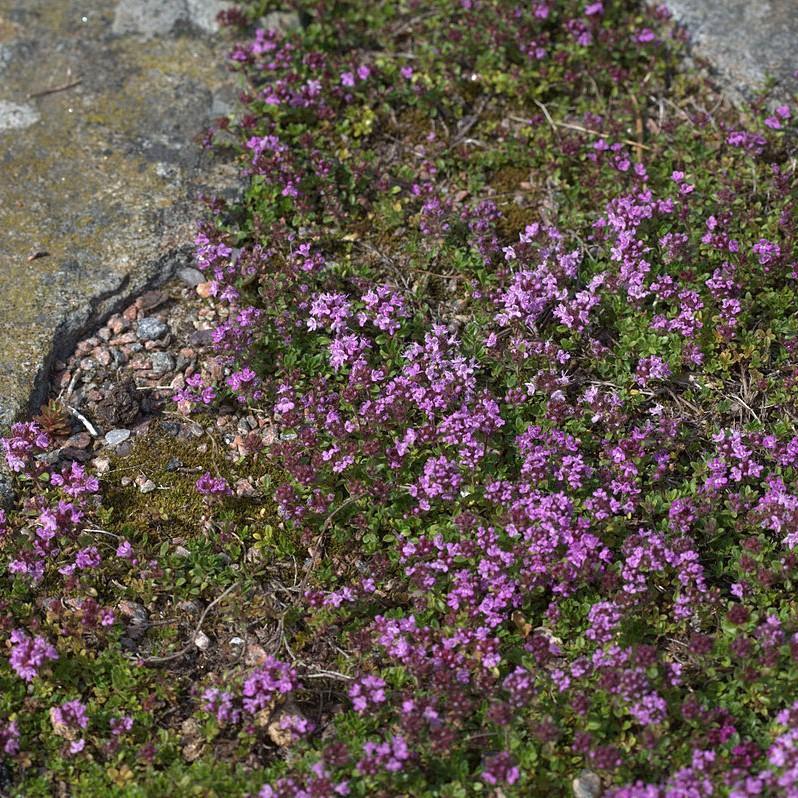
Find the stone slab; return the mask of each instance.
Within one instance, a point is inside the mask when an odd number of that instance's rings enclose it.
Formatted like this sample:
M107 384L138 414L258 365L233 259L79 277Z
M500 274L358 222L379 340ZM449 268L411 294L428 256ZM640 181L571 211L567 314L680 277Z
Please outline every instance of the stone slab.
M0 347L0 429L21 414L37 408L44 391L44 379L53 359L63 356L81 335L143 290L189 264L197 194L235 185L233 167L214 163L198 141L210 118L230 107L235 95L235 82L223 63L229 44L215 29L215 14L228 3L209 0L0 0Z
M798 6L798 0L666 0L665 4L671 11L675 19L685 26L696 55L708 61L729 94L737 101L750 97L761 88L769 77L777 81L779 92L785 99L798 92Z

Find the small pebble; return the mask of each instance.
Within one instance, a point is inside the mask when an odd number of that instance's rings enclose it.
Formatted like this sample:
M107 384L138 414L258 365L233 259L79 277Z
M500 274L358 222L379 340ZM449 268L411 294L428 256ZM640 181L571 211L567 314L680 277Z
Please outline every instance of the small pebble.
M149 357L151 370L157 377L173 370L175 365L173 358L168 352L153 352Z
M106 457L97 457L93 462L94 468L97 474L101 476L108 472L110 468L110 459Z
M125 599L118 603L117 608L120 613L131 620L131 622L142 625L148 623L148 614L144 606L137 602Z
M200 329L194 331L190 336L189 341L192 346L204 346L209 345L212 341L213 331L210 329Z
M121 346L127 344L133 344L136 340L136 334L132 332L126 332L111 339L109 343L113 346Z
M199 616L202 610L202 608L198 602L193 600L182 600L177 605L177 609L186 614L192 616Z
M129 322L120 316L114 316L109 319L107 326L113 335L119 335L126 331L129 327Z
M597 774L588 770L583 770L572 782L572 786L574 798L600 798L602 790L601 780Z
M69 448L84 449L90 446L91 442L91 437L88 432L80 432L70 437L65 443L63 448Z
M106 433L105 438L106 443L110 446L116 446L129 438L131 434L130 429L119 428L113 429Z
M205 651L209 648L210 644L210 639L204 632L200 630L196 634L194 638L194 643L201 651Z
M137 307L145 311L149 311L159 306L168 300L168 295L161 291L149 291L139 297L138 298L135 303Z
M137 482L139 490L142 494L146 494L152 492L156 490L156 486L154 482L150 479L146 479L139 483Z
M192 287L194 287L205 281L204 275L198 270L194 268L183 268L178 271L177 275L183 282Z
M140 340L145 341L156 340L165 336L169 329L167 324L159 318L153 317L146 317L139 320L137 327L137 335Z
M121 457L125 457L129 455L133 450L133 442L129 440L119 444L116 448L116 454ZM129 482L126 484L130 484Z

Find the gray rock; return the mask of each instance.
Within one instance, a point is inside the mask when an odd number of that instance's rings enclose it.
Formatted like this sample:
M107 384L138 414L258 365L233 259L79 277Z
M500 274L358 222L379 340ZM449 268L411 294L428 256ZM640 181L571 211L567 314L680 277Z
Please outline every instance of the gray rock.
M147 341L151 341L159 339L165 336L169 330L168 325L162 320L155 317L145 317L138 322L137 327L137 335L140 340Z
M278 10L269 13L259 19L258 26L266 30L275 30L285 34L298 29L301 27L301 20L299 15L296 11Z
M209 647L211 642L209 637L200 629L194 636L194 645L202 651L206 651Z
M191 23L204 31L212 33L217 32L219 28L217 17L220 12L231 8L235 4L232 2L225 2L225 0L186 0L186 6L187 18Z
M129 429L119 428L115 428L106 433L105 438L105 442L110 446L116 446L130 438L131 432Z
M15 501L16 496L11 475L6 469L5 463L3 461L0 465L0 509L7 509L11 507Z
M175 366L173 357L168 352L154 352L150 354L151 371L156 375L160 376L173 370Z
M170 34L177 22L185 18L186 14L185 0L120 0L115 11L112 29L115 34L137 34L149 38L153 36Z
M0 185L0 229L4 230L0 259L0 434L7 424L42 405L47 389L46 378L51 364L69 354L78 340L136 297L189 265L197 194L225 194L239 181L234 170L201 148L199 135L211 120L214 98L235 95L235 81L226 70L225 55L230 46L223 33L212 39L205 34L222 4L216 0L79 0L0 0L2 27L0 65L0 149L3 158ZM58 92L26 100L29 94L68 84L80 77L81 82ZM47 251L50 255L28 262L33 251Z
M588 770L583 770L572 782L572 786L574 798L600 798L602 791L601 780L597 774Z
M205 282L206 278L198 269L188 267L178 270L177 275L183 282L192 287L194 287L199 284Z
M144 606L137 602L125 599L122 599L117 606L118 611L125 617L128 618L130 623L142 626L148 624L148 614Z
M221 0L120 0L115 10L112 31L117 34L133 34L142 36L146 39L171 34L180 23L193 25L205 32L214 33L219 28L216 18L220 11L230 8L232 3Z
M0 130L21 129L29 127L39 121L40 116L36 109L29 105L23 105L7 101L0 100Z
M798 5L795 0L666 0L665 4L672 12L676 20L685 26L696 55L707 60L716 71L728 94L737 101L750 96L761 87L769 75L776 78L784 98L798 90L798 77L793 73L798 67Z

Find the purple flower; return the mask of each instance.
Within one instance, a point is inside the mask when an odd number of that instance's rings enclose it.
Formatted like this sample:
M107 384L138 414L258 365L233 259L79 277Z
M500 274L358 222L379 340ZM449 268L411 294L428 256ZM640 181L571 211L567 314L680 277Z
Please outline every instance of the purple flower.
M58 654L55 648L43 638L38 636L32 638L21 629L16 629L11 632L10 638L13 645L9 661L11 666L20 678L29 682L36 677L41 666L48 660L54 661L58 659Z
M231 693L215 688L209 688L203 694L203 708L208 712L214 715L220 725L233 724L237 723L241 715L240 709L236 708L234 704L234 698Z
M488 784L494 786L502 783L510 785L514 784L520 779L520 771L511 755L507 752L502 752L487 759L482 774L482 779Z
M0 724L0 748L7 756L13 756L19 753L19 740L20 734L18 724L13 720Z
M135 556L134 550L130 542L125 539L119 543L115 552L117 557L128 560L132 564L136 564L137 560Z
M231 495L232 491L227 481L221 477L213 477L209 472L205 472L196 482L196 490L203 495Z
M377 676L367 675L355 681L349 689L349 696L356 712L363 714L370 705L383 703L386 701L385 688L386 684L384 680Z
M54 732L70 741L68 752L73 755L85 749L85 739L78 736L82 730L87 728L89 720L85 705L80 701L76 699L65 702L59 706L50 708L50 717Z
M61 487L66 494L73 498L88 494L95 493L99 490L99 480L95 477L87 474L84 466L74 461L59 474L53 474L51 477L51 483Z
M110 722L111 733L116 737L120 736L125 733L130 731L133 726L133 717L126 715L117 718L113 718Z
M34 422L14 423L11 428L11 436L0 440L3 448L8 466L12 471L20 473L31 467L35 455L46 450L50 444L49 436Z
M640 386L645 386L652 380L663 380L668 378L672 374L668 365L660 356L653 355L639 359L635 375L635 380Z
M275 695L285 695L295 690L299 686L296 671L287 664L269 655L264 664L250 675L244 682L242 693L244 697L243 701L244 709L253 714L270 704Z

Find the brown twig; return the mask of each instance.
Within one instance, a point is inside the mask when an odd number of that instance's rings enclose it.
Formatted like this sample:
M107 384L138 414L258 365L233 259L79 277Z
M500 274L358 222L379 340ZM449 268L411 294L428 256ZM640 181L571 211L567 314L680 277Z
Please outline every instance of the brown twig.
M28 94L29 99L37 98L60 92L68 90L82 84L82 79L78 79L73 81L56 87L51 88Z

